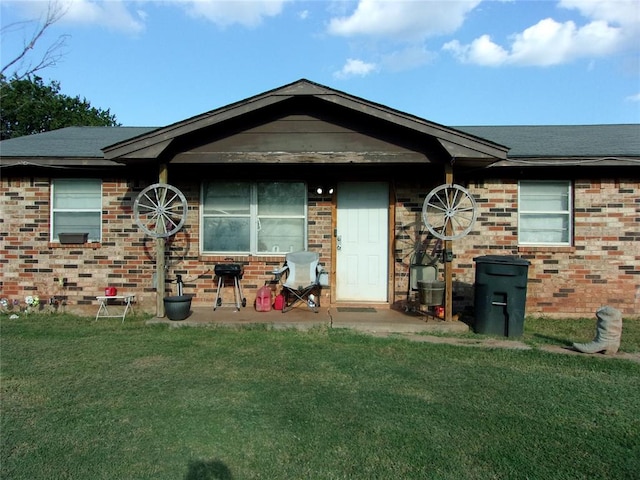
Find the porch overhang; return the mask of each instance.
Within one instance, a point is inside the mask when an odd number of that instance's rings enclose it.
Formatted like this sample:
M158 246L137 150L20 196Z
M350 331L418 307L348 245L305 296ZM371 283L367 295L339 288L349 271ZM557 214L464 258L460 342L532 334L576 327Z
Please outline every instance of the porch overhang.
M174 164L313 163L338 164L454 164L460 167L484 167L498 161L506 160L508 148L485 139L435 123L304 80L127 140L102 149L106 159L127 164L152 161Z

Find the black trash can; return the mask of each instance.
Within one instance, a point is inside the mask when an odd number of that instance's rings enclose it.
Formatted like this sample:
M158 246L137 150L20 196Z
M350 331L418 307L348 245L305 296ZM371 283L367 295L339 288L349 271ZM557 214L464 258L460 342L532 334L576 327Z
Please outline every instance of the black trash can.
M529 261L515 256L488 255L474 258L476 264L475 287L475 322L474 329L476 333L499 335L510 337L518 337L522 335L524 330L524 321Z

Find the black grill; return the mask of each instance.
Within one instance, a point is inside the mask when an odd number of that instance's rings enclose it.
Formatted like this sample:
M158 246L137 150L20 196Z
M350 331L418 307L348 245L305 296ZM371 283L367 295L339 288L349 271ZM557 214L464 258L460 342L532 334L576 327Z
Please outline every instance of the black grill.
M217 264L214 268L215 274L219 276L242 276L242 265L238 264Z

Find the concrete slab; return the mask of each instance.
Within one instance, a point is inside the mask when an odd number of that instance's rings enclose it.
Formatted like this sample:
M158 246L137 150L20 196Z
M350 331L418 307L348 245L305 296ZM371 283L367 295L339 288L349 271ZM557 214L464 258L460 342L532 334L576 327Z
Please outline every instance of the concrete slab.
M187 319L176 321L157 317L147 321L148 324L166 324L173 327L186 326L232 326L265 325L275 329L292 328L300 330L307 330L315 328L343 328L372 333L400 334L415 333L431 333L438 332L463 333L469 331L468 325L459 321L446 322L430 316L408 312L402 312L386 308L339 308L334 306L320 309L317 314L303 306L284 313L280 311L258 312L252 307L241 308L238 312L235 308L219 307L214 312L213 307L194 307Z

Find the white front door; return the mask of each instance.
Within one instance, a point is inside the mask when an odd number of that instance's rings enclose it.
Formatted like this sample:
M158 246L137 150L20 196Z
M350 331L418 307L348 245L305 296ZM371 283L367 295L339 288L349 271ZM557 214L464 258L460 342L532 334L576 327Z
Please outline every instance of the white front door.
M342 183L337 186L336 273L336 301L368 302L384 302L388 300L388 220L389 198L388 184L382 182L364 182L360 183Z

